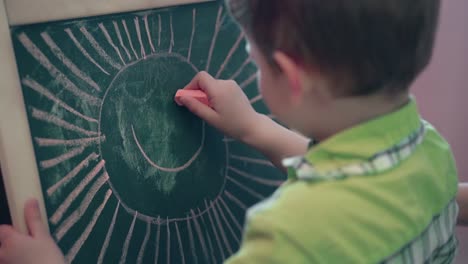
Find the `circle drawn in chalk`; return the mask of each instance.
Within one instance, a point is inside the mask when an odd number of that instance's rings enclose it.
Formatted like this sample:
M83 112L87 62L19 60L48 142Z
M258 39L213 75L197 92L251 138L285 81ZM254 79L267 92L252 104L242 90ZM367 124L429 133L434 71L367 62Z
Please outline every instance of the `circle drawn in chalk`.
M157 221L158 217L170 219L183 218L191 209L203 207L205 200L216 198L223 189L228 163L226 145L221 135L187 110L175 104L173 98L176 91L186 85L199 70L179 54L172 53L152 55L127 65L114 77L103 98L99 123L100 133L106 134L106 140L99 145L102 158L106 161L105 168L109 176L109 183L114 193L128 210L138 212L139 217L145 217L152 221Z

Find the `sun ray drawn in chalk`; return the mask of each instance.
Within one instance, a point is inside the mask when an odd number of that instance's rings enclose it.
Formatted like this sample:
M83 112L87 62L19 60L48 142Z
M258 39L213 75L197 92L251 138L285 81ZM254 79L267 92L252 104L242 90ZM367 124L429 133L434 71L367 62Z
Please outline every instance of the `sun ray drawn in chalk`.
M228 143L235 142L236 140L232 138L230 138L226 136L223 138L223 142Z
M102 264L108 247L110 242L111 237L113 233L114 227L117 219L117 215L120 207L120 202L118 202L114 211L114 213L107 233L102 247L98 258L97 264Z
M134 18L134 23L137 34L137 36L140 46L140 50L141 56L142 58L146 58L146 52L143 43L141 33L139 22L139 18L137 17Z
M157 232L155 238L155 255L154 262L157 263L158 263L159 257L160 241L160 237L161 221L159 216L156 223L157 227Z
M205 242L205 240L201 231L201 228L197 220L198 216L196 216L194 211L192 209L191 211L191 215L192 213L193 220L195 227L196 232L198 236L199 240L200 243L202 248L203 254L204 257L206 262L209 262L208 251Z
M158 47L160 47L161 43L161 38L162 28L162 24L161 15L158 14L158 26L159 24L158 31Z
M123 26L126 33L127 39L130 45L131 49L133 52L136 59L140 59L139 58L135 49L133 45L131 37L125 20L123 20L121 21Z
M151 53L155 53L156 51L153 44L152 39L150 32L150 30L148 24L148 15L145 15L143 18L144 23L146 32L147 34L148 41L150 45L151 49Z
M151 224L148 222L146 227L146 231L144 239L140 248L139 253L137 259L137 264L139 264L143 263L143 258L144 258L147 245L151 232Z
M224 25L226 20L229 16L227 13L225 13L222 15L219 25L220 23L220 26Z
M237 71L232 74L228 79L231 80L236 80L241 74L244 70L247 65L252 62L252 59L249 55L244 61L241 66L237 69Z
M115 62L101 46L92 35L88 31L85 27L80 27L79 29L91 45L96 51L104 60L106 62L113 67L119 71L122 67L119 63Z
M128 251L130 244L131 239L133 235L134 229L135 224L137 216L138 213L135 213L131 224L125 240L124 243L122 250L122 254L119 263L121 264L125 264L126 262Z
M240 233L242 232L242 226L236 218L227 204L221 196L220 199L221 202L223 206L227 212L230 217L231 221L233 222Z
M57 165L74 157L81 154L84 151L85 147L78 147L69 151L54 158L46 160L40 161L39 164L42 169L46 169L57 166Z
M190 221L190 220L187 216L187 220L186 220L189 239L190 247L191 252L193 260L194 259L198 259L197 254L195 248L194 236L193 233Z
M273 163L265 159L252 158L248 157L231 154L230 157L230 158L241 161L247 163L249 163L261 165L272 167L274 167Z
M91 55L87 52L76 38L71 29L70 28L66 28L64 31L66 32L69 37L73 42L75 46L79 49L84 56L86 58L92 63L99 69L104 73L107 75L110 75L102 66L93 59Z
M231 182L238 186L239 187L252 196L255 197L260 200L263 200L265 197L257 192L248 187L236 180L232 177L230 176L225 177Z
M249 85L253 83L257 78L258 73L255 73L253 74L239 85L242 89L244 89Z
M166 258L167 262L165 263L169 264L172 262L170 262L171 256L171 234L169 226L169 222L166 226L166 232L167 236L166 243Z
M223 228L217 211L213 202L211 202L211 206L213 209L213 213L215 221L219 229L223 242L229 253L231 256L233 253L233 251L231 246L226 236L224 228Z
M44 54L31 40L25 33L21 33L17 36L19 40L29 53L32 56L49 72L49 74L67 90L83 100L88 102L89 104L96 105L100 104L100 99L83 91L76 86L68 77L56 68Z
M101 160L87 175L75 188L67 197L54 213L49 220L54 225L58 223L62 218L72 203L81 193L84 189L96 176L101 170L104 166L105 162L104 160Z
M90 189L86 194L85 198L82 201L78 208L68 217L62 223L56 230L54 233L54 236L57 241L60 241L66 234L82 217L88 208L97 193L101 188L108 180L109 176L105 173L97 179L93 184Z
M231 236L235 239L237 243L240 243L240 239L239 238L233 229L231 225L227 219L225 215L218 202L215 203L215 207L213 207L215 212L217 211L221 217L221 218L227 227L227 228L230 232Z
M98 132L94 131L90 131L82 128L76 125L70 123L62 119L61 118L44 111L38 109L34 107L31 107L31 113L32 117L38 120L53 124L58 127L71 131L86 135L87 136L99 136Z
M218 234L216 226L215 226L211 212L213 210L210 210L211 208L208 204L206 200L205 201L205 206L208 212L209 220L211 228L214 234L218 249L222 256L222 260L226 258L223 247L221 246L221 242L219 237Z
M184 264L185 264L185 260L184 251L181 238L180 232L176 221L175 223L177 239L179 248L179 253L181 257L181 263Z
M167 52L172 53L172 51L174 44L174 34L172 18L172 14L170 14L170 42L169 51Z
M36 144L42 147L61 146L87 146L91 145L96 144L105 140L105 136L100 136L96 137L88 138L74 139L68 140L43 138L35 137Z
M243 209L245 212L248 208L249 207L242 202L235 196L228 191L226 189L224 192L227 198L234 202L237 205L242 209Z
M238 169L232 166L228 166L228 170L229 170L236 173L236 174L241 176L252 181L259 183L263 185L269 186L278 187L284 182L280 180L275 180L265 179L259 176L257 176L253 175L241 170L242 169Z
M241 32L238 37L236 41L229 51L224 61L221 65L218 71L215 76L216 79L219 79L221 76L227 65L230 61L234 54L237 50L240 44L244 39L244 34Z
M56 43L47 32L42 32L41 35L42 38L57 58L69 69L77 76L81 79L87 83L93 88L98 91L101 91L101 89L97 83L93 80L85 73L78 68L63 52L58 46Z
M214 254L212 239L209 234L209 233L206 222L203 216L207 215L205 213L204 215L200 217L202 223L204 228L205 237L207 238L208 246L210 254L211 259L211 263L217 263ZM201 215L201 211L198 207L197 209L200 216Z
M128 50L123 41L122 35L121 34L120 29L117 22L116 21L112 21L114 28L114 30L116 34L119 41L120 46L122 47L126 54L129 62L130 60L131 62L132 58L129 51Z
M218 10L218 12L216 20L214 32L211 43L208 56L207 63L205 71L209 72L211 64L212 57L218 34L221 27L221 16L223 11L223 7L221 5Z
M87 116L79 112L55 96L49 91L44 87L38 83L34 80L29 78L25 78L23 79L22 80L22 84L30 88L53 102L78 117L90 122L97 123L99 121L95 119Z
M81 248L88 238L92 231L97 221L105 207L109 198L113 192L109 189L106 193L104 200L101 204L96 210L91 220L84 231L81 235L76 241L75 243L65 256L66 263L72 263Z
M109 33L103 23L101 23L98 25L104 35L106 39L110 45L115 51L119 57L123 65L126 65L125 61L122 56L119 49L114 43Z
M252 105L262 100L263 96L262 98L262 95L258 95L250 99L250 104L252 104Z
M77 175L81 171L89 166L90 162L95 160L100 156L95 153L92 153L88 156L66 175L61 179L53 185L47 189L47 195L50 196L54 194L57 190L67 183Z
M188 52L187 56L187 60L190 62L192 50L192 47L195 34L196 26L196 11L195 7L192 11L192 28L191 35L190 39Z

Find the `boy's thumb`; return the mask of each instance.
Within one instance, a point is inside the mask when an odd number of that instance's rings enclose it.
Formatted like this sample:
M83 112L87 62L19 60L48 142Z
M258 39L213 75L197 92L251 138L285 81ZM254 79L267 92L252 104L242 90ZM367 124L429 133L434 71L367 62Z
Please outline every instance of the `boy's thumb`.
M216 122L217 114L213 109L207 106L196 99L191 97L182 97L181 99L180 97L180 102L191 112L207 122L213 125Z
M0 249L2 243L5 244L7 240L11 238L13 236L17 234L17 233L13 228L12 226L6 225L0 225Z
M33 199L31 199L26 202L25 207L24 213L25 215L25 219L28 229L30 235L34 237L35 237L47 234L47 230L42 221L42 220L39 207L37 200Z

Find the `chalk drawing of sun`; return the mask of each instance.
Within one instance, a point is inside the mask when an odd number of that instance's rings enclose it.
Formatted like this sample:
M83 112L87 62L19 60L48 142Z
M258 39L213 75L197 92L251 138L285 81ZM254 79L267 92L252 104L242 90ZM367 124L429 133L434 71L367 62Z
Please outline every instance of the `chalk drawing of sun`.
M240 242L245 211L250 205L267 196L284 180L270 162L240 143L225 137L182 107L178 107L172 99L176 91L186 85L200 70L206 70L217 78L236 80L249 97L253 106L260 112L267 113L256 87L256 69L244 48L245 42L244 35L230 19L224 7L216 3L209 3L69 21L64 21L13 28L12 32L21 80L52 233L70 262L105 263L219 263L237 250Z

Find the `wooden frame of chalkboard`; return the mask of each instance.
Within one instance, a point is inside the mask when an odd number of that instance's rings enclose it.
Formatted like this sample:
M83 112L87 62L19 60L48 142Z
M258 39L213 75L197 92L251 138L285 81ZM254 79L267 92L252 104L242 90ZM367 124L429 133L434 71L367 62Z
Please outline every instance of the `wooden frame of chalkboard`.
M17 63L22 63L16 61L12 45L10 27L27 24L102 15L116 13L186 4L212 1L214 0L120 0L106 1L84 0L79 1L69 0L65 1L61 0L8 0L0 2L0 54L2 54L2 60L0 64L0 80L2 80L2 87L0 87L0 162L12 223L19 230L26 232L23 216L23 205L28 198L38 198L45 224L47 222L43 197L29 128L21 86L17 69Z
M214 0L131 0L133 1L125 0L99 1L91 0L82 0L78 1L68 0L15 0L5 0L6 9L8 16L9 25L13 26L34 23L74 18L95 16L116 13L172 6L186 4L212 1Z

